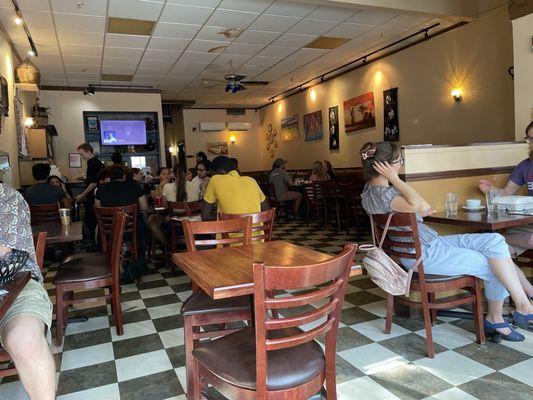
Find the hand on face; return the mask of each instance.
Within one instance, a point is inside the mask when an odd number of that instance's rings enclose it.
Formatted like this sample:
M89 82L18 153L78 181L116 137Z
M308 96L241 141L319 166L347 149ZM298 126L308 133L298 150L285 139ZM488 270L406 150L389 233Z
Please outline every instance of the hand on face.
M385 161L383 162L375 161L373 165L373 168L382 175L390 181L396 179L398 179L398 174L395 168Z

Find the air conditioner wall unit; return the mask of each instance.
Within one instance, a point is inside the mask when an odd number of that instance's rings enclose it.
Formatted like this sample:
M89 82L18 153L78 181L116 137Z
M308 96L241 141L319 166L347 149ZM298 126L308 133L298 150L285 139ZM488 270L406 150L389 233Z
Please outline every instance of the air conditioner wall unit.
M226 123L224 122L200 122L200 131L203 132L218 132L222 131L226 129Z
M229 122L228 121L227 126L230 131L248 131L252 129L252 123L250 122Z

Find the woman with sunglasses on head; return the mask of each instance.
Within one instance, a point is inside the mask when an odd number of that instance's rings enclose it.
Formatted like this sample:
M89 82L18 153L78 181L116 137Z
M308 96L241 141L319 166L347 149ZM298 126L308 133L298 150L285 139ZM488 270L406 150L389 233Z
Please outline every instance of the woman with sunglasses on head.
M504 320L502 313L504 300L510 294L516 306L516 310L513 315L515 324L527 329L533 320L533 307L529 299L533 294L533 288L522 272L513 262L503 236L497 233L465 234L441 236L423 222L422 218L434 212L428 202L414 189L399 178L398 173L404 161L397 143L389 142L365 143L360 152L364 170L370 178L361 194L363 207L368 214L385 214L393 212L416 213L420 240L422 245L423 260L425 273L452 276L467 274L478 277L484 281L485 290L488 306L488 312L484 321L485 330L496 342L500 338L511 341L523 341L525 337ZM415 260L401 259L402 264L408 268L413 266Z

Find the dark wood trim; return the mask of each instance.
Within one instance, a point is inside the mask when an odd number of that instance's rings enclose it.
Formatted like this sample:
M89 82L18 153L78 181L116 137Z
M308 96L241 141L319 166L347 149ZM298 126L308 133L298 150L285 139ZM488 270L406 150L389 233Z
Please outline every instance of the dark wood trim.
M449 171L444 171L424 173L404 174L400 174L401 179L407 182L441 179L445 179L476 176L487 175L506 174L510 174L515 167L516 166L506 166L504 167L483 168L473 169L468 169Z
M161 90L157 89L146 89L130 88L132 89L126 87L122 88L101 88L96 85L94 90L97 92L102 92L135 93L152 93L161 94ZM39 90L64 91L78 91L82 92L88 88L86 87L82 87L60 86L41 86Z

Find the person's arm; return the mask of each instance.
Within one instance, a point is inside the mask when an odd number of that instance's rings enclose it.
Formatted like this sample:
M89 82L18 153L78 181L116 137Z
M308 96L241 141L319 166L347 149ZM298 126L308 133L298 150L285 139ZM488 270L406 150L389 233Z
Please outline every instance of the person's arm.
M216 204L214 203L208 203L207 201L203 200L202 199L201 215L202 221L215 221L216 219Z
M285 171L284 172L284 178L286 182L289 186L293 186L293 184L294 184L292 179L289 174Z
M148 203L146 197L143 195L139 197L138 200L139 209L142 210L146 210L148 207Z
M261 202L260 207L261 205L261 211L266 211L270 209L270 207L269 203L267 199L265 199L265 200Z
M397 196L392 200L391 205L392 210L400 212L414 212L426 215L432 211L430 205L419 193L406 183L400 179L396 171L389 163L385 162L381 163L376 161L374 164L374 169L382 175L387 178L390 183L401 193L401 196Z
M76 202L80 203L84 201L88 195L88 194L92 192L97 185L96 183L90 183L85 190L76 197Z
M72 208L72 200L69 196L65 196L61 201L60 199L61 204L63 207L68 209Z
M218 182L216 176L212 179L211 179L206 189L203 197L201 213L203 221L209 221L216 220L216 204L218 199L216 186Z
M99 199L95 199L95 206L97 207L101 207L101 201Z
M504 195L513 195L517 193L521 186L511 180L508 181L507 185L503 188L496 188L490 180L480 180L479 188L483 193L487 193L490 189L494 189L498 190L498 194L503 196Z

